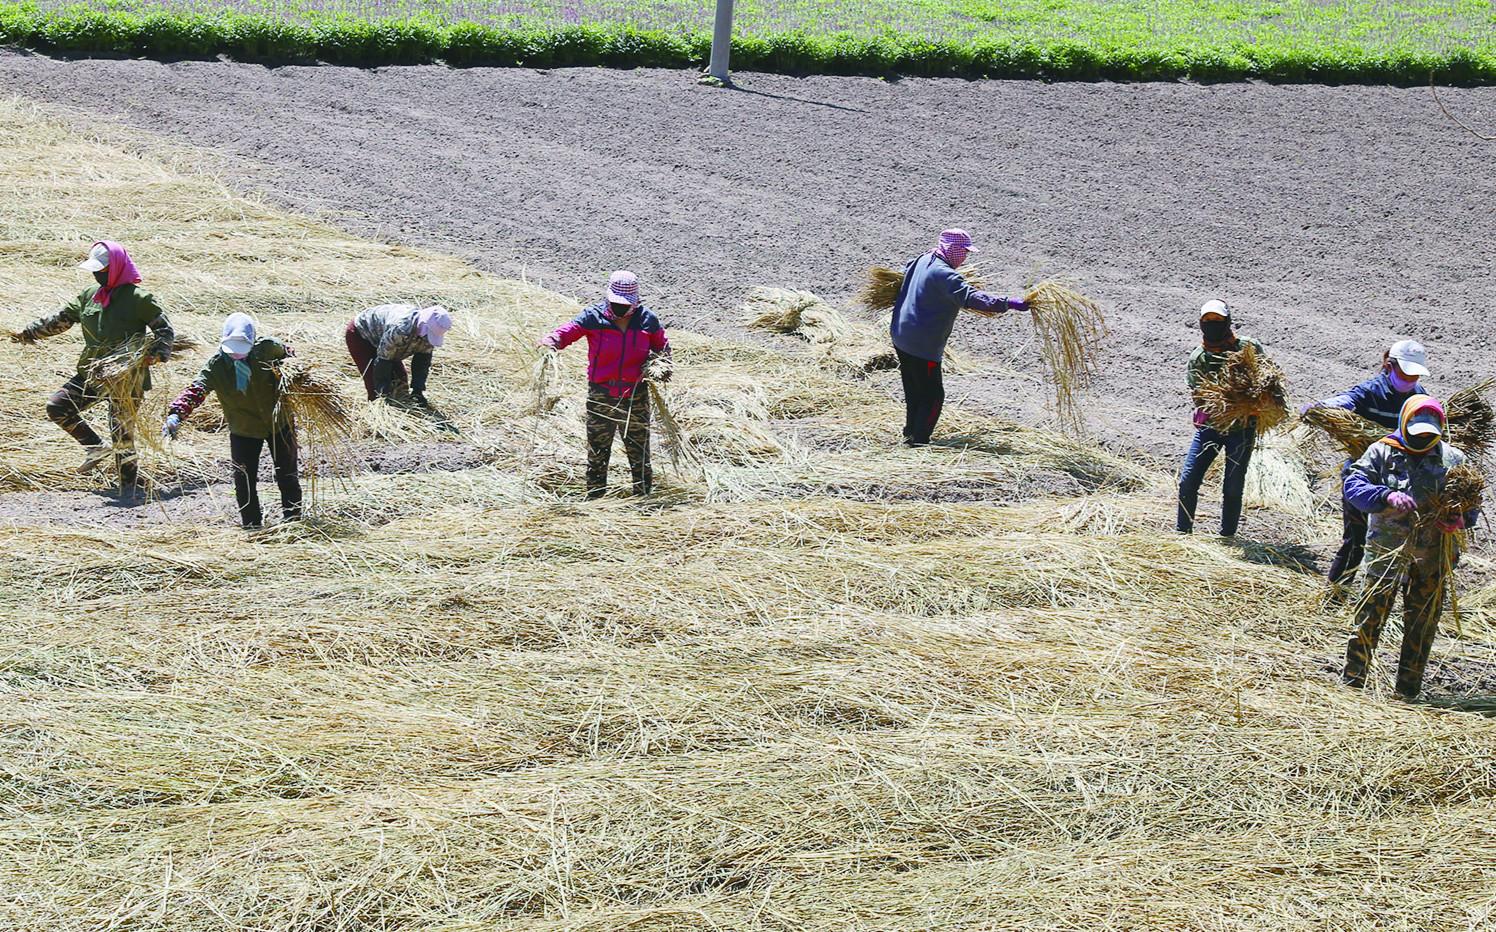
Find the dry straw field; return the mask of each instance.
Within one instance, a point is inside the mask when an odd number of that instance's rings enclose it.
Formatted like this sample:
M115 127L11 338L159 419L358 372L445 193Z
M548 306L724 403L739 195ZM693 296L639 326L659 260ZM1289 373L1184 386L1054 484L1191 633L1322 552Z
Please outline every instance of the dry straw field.
M1170 508L1168 478L1057 437L952 410L953 441L917 452L891 446L898 409L884 394L785 339L784 351L676 334L678 373L666 399L698 458L677 472L660 449L664 490L653 502L581 502L580 365L566 356L558 390L535 382L534 338L575 308L567 298L479 274L454 260L362 240L237 197L169 153L133 154L119 138L91 138L16 103L0 103L0 327L13 329L82 285L72 263L95 235L125 241L183 332L209 340L224 313L248 310L355 397L340 327L359 305L409 297L452 305L460 323L438 356L430 394L456 431L360 403L352 476L322 475L310 520L245 537L224 512L225 439L205 410L173 449L148 451L148 467L161 483L209 481L213 509L140 523L62 521L12 504L98 494L71 472L78 450L40 415L45 396L67 373L77 337L0 350L0 619L0 926L7 929L350 930L627 929L1465 929L1486 926L1496 905L1496 724L1478 715L1389 702L1386 658L1366 695L1342 690L1325 669L1342 648L1345 619L1321 607L1317 579L1211 542L1161 533ZM1493 661L1485 642L1490 591L1467 592L1462 637L1440 639L1429 684L1437 694L1472 692ZM169 363L147 404L163 405L199 361ZM398 468L359 468L381 446L394 449Z

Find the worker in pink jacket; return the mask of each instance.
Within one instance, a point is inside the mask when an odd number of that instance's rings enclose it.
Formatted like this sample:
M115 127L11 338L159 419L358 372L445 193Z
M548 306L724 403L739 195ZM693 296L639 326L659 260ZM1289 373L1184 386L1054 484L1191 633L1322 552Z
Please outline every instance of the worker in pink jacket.
M620 433L633 476L633 493L647 496L652 488L649 427L650 415L648 394L642 385L646 367L657 360L650 375L667 382L670 375L670 347L662 323L640 302L637 276L628 270L611 273L605 300L585 309L572 321L554 330L540 344L556 352L585 337L588 343L588 397L585 416L588 445L587 485L589 498L598 498L606 492L608 467L614 435Z

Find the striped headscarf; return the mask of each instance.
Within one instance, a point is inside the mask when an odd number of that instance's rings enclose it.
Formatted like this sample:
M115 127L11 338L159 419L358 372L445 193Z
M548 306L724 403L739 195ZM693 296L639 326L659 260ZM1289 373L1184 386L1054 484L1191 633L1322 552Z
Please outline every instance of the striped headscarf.
M959 267L969 255L978 251L972 244L971 238L964 230L956 229L949 229L941 233L934 253L945 261L953 268Z

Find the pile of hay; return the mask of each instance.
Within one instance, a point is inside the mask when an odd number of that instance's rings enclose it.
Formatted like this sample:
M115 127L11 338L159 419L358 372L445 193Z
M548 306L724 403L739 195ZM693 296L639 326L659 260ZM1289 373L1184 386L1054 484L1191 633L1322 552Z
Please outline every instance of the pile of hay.
M1245 420L1255 419L1258 433L1270 432L1289 421L1286 379L1281 369L1264 354L1260 354L1252 344L1245 344L1241 349L1228 355L1228 359L1213 379L1206 379L1195 391L1195 404L1206 412L1210 423L1220 429L1226 429Z
M759 286L751 289L744 305L745 318L749 327L797 336L808 343L817 362L824 367L854 375L897 369L897 357L888 340L886 326L879 331L865 324L850 321L816 295L809 292Z
M1453 393L1447 401L1445 407L1450 442L1466 454L1477 459L1483 459L1487 456L1496 437L1496 414L1484 396L1496 383L1496 378Z

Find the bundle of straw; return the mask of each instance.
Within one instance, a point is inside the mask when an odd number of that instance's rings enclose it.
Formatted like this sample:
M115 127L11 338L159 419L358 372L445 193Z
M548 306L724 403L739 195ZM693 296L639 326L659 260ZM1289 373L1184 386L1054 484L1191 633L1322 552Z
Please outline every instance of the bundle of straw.
M1314 407L1305 412L1301 418L1302 423L1321 430L1331 441L1351 459L1359 459L1371 445L1387 435L1387 430L1352 411L1333 407Z
M869 268L866 282L855 297L855 302L870 310L880 311L892 308L896 300L903 281L903 272L884 266L874 266Z
M110 402L111 416L126 426L136 445L159 451L160 441L157 425L144 423L144 398L147 373L153 360L149 355L157 340L152 334L143 334L127 341L112 353L94 360L88 371L88 383L101 391ZM179 336L172 341L171 354L197 349L200 343L191 337Z
M1285 376L1280 368L1251 344L1246 344L1239 350L1229 354L1226 362L1213 379L1208 379L1195 390L1195 404L1207 413L1210 423L1221 429L1254 417L1259 432L1271 431L1287 422L1289 417Z
M1105 319L1098 303L1057 282L1043 281L1031 288L1025 297L1040 344L1041 359L1055 393L1055 411L1063 429L1079 432L1083 426L1077 395L1099 374L1102 344L1107 335Z
M351 443L354 421L344 398L335 385L315 372L307 361L291 356L278 365L279 395L274 414L277 423L289 414L289 421L298 432L299 441L306 454L303 461L303 471L308 480L308 498L314 502L320 463L327 463L333 475L351 476L358 464Z
M1486 486L1486 479L1478 468L1467 462L1449 469L1443 486L1438 494L1432 497L1427 507L1420 510L1420 525L1424 528L1436 528L1441 524L1447 524L1471 512L1481 508Z
M1468 455L1480 459L1486 456L1496 438L1496 413L1483 396L1496 384L1496 379L1491 379L1472 387L1455 392L1450 396L1446 405L1446 413L1449 439L1452 444Z

